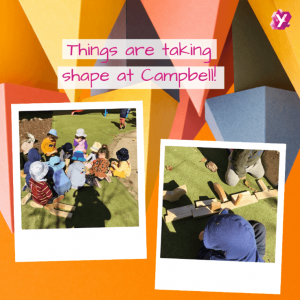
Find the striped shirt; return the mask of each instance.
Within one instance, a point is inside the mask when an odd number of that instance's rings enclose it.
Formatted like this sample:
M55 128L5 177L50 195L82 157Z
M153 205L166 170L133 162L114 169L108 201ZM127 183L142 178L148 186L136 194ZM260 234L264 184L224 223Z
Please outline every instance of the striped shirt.
M131 172L131 165L129 161L119 161L118 167L116 166L114 166L114 169L120 172L124 172L125 176L128 177L130 176Z
M33 201L41 205L45 206L52 197L53 195L48 185L45 181L39 182L35 181L31 178L29 182L31 190Z

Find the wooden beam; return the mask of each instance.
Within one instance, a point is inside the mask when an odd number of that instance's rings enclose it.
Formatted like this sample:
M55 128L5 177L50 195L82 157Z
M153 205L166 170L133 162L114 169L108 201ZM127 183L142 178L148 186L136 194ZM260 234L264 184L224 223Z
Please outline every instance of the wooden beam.
M214 188L214 189L217 193L221 202L224 202L228 200L225 192L221 185L217 183L215 183L213 184Z
M231 201L226 202L221 204L221 208L223 209L226 208L231 210L248 205L258 202L258 201L254 195L250 195L252 196L243 196L243 197L239 205L240 206L235 206L233 202Z
M256 198L259 200L268 198L277 197L278 197L278 192L275 188L274 190L269 190L261 192L255 193Z
M242 194L244 196L251 196L251 193L248 191L244 191L246 192L236 193L238 194L233 194L231 195L231 199L234 201L236 201L239 195Z
M201 200L195 201L195 206L197 207L208 206L212 204L213 202L217 202L217 199L207 199L209 200L205 200L199 201Z
M265 184L262 180L257 180L257 183L262 191L267 191L268 189Z
M244 197L243 194L239 193L241 194L239 194L237 199L232 201L235 206L240 206L238 205L242 202L241 201L243 198Z
M31 196L31 193L29 193L21 200L21 204L24 205L27 203Z
M206 206L204 207L194 208L192 211L193 218L198 218L210 215L216 213L217 213L217 211L213 211L209 209L210 208Z
M187 189L186 185L184 185L177 188L172 191L163 191L163 200L167 200L167 201L171 202L179 200L180 197L187 193Z
M171 209L167 210L167 215L165 215L165 219L164 217L166 223L173 221L178 220L192 216L192 210L194 207L193 203L192 205L188 205Z
M212 202L210 206L210 210L213 211L217 210L221 208L221 202Z

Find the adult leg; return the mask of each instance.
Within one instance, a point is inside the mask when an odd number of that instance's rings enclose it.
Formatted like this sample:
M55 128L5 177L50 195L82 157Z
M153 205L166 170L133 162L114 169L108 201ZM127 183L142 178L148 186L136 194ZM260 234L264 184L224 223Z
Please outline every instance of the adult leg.
M249 220L251 221L247 221L250 223L254 230L257 249L261 258L263 258L265 254L266 236L266 230L265 226L261 223L253 220Z
M257 162L253 165L248 167L246 170L246 172L252 175L253 177L258 178L262 178L264 175L265 173L260 157Z
M226 183L231 186L236 186L238 183L240 179L237 174L234 170L233 166L230 160L228 162L227 172L226 170L225 179Z

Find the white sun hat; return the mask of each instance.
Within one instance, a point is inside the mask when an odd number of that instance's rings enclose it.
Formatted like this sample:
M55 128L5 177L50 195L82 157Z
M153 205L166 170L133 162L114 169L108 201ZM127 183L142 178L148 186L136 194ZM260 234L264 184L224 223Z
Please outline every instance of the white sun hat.
M84 133L84 129L80 128L78 130L77 128L76 135L77 137L81 137L81 136L85 137L88 136Z

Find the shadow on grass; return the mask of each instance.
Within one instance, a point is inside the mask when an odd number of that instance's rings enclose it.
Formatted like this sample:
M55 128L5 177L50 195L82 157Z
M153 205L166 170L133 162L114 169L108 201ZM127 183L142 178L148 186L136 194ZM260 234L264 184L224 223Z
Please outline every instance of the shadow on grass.
M175 221L167 225L163 218L162 223L161 248L161 258L168 258L191 259L196 259L201 243L198 237L200 232L204 229L209 217L205 217L198 219L193 219L192 217L188 217L188 218ZM173 202L163 201L163 207L167 210L169 209L194 204L187 195L183 195L178 201ZM169 182L164 184L164 190L171 191L180 186L173 180ZM198 199L205 200L208 198L204 196Z
M214 162L217 166L218 167L217 171L219 177L222 182L226 183L225 178L225 174L227 170L228 164L228 160L229 152L227 149L211 148L198 148L198 149L207 160L208 162L210 161Z
M67 228L82 228L101 227L105 227L105 220L111 220L111 214L107 207L103 203L100 199L100 195L97 190L92 187L84 187L74 192L76 210L73 213L73 217L70 219L66 219L65 223Z

